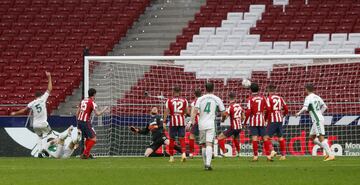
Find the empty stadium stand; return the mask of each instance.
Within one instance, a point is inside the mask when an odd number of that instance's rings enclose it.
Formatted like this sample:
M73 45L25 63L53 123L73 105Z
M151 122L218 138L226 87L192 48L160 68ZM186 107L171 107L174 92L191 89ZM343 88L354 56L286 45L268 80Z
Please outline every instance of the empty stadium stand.
M58 105L65 100L66 96L71 95L74 89L79 87L80 82L82 79L82 71L83 49L88 46L91 55L106 55L121 38L125 36L127 31L149 4L151 0L29 0L1 0L0 5L0 75L2 80L0 82L0 104L24 104L29 102L33 97L33 92L38 90L45 91L47 85L43 71L48 71L52 72L54 83L54 89L49 99L49 112L57 108ZM0 106L0 115L7 115L11 111L20 107L12 107Z

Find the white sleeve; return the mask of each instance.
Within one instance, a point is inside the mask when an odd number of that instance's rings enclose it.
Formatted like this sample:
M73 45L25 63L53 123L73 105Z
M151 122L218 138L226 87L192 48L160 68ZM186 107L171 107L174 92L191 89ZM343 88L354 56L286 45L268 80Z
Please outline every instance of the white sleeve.
M48 91L46 91L41 97L41 98L43 101L47 101L47 100L49 96L50 95Z
M168 105L169 99L167 99L165 104L165 108L168 109L169 108Z
M226 113L229 114L230 114L230 108L229 106L226 110Z
M307 96L307 98L305 98L305 101L303 107L306 108L307 111L310 104L310 100Z
M217 98L217 102L219 109L220 113L221 112L225 111L225 107L222 100L219 98Z
M200 103L200 98L198 99L197 100L194 106L194 107L199 109L200 108L200 104L199 101Z
M31 109L34 103L34 101L31 101L27 106L28 109Z

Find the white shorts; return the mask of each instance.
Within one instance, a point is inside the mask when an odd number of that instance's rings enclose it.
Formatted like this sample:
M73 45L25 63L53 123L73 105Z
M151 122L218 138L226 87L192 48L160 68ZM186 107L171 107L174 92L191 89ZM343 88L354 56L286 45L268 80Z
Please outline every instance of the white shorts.
M321 122L314 122L311 128L310 132L310 136L314 135L318 136L323 135L325 135L324 121L319 121Z
M208 129L204 130L200 130L199 133L199 141L200 139L199 143L201 144L204 144L208 142L213 143L215 136L215 129Z

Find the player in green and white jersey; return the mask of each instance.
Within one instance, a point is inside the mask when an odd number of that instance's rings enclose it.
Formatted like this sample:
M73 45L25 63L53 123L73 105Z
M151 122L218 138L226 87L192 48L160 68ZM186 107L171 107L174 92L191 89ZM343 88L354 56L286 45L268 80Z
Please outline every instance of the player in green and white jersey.
M308 94L305 100L303 107L296 115L296 116L300 116L303 112L308 111L311 117L313 124L310 131L310 139L312 139L314 143L318 145L325 150L326 155L324 161L330 161L335 159L335 158L325 137L325 127L324 129L325 120L323 114L326 111L327 107L322 98L314 93L314 88L313 84L309 84L305 85L306 94Z

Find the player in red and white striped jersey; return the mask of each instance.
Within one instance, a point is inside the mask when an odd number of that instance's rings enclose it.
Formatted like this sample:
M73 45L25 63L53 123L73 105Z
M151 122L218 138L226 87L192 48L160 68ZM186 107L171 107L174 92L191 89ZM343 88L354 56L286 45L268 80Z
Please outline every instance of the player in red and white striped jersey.
M180 87L176 86L173 90L173 98L169 98L166 102L166 109L164 113L164 120L163 118L164 124L164 128L166 128L166 124L167 116L170 115L170 119L169 130L170 139L169 150L170 158L169 162L174 162L174 149L175 141L176 137L177 137L181 146L182 152L182 157L181 161L184 162L186 159L186 152L185 133L185 115L188 114L188 101L184 98L180 97L180 93L181 91Z
M80 131L81 129L82 135L82 146L84 146L85 147L81 156L82 159L88 159L90 156L91 158L90 154L91 148L95 145L96 141L96 135L92 127L91 122L91 115L93 111L98 116L102 115L107 109L109 107L105 107L103 110L99 111L97 110L97 106L95 102L96 89L90 88L88 91L88 98L84 98L81 102L76 114L77 116L77 126ZM85 144L84 143L84 139L86 139Z
M238 156L240 154L239 135L241 131L242 127L242 122L245 118L245 114L243 109L240 104L236 102L235 97L236 97L235 93L231 93L229 94L230 104L226 111L224 116L222 118L222 122L224 122L229 116L230 120L230 128L219 134L218 138L217 136L219 147L222 151L222 155L226 153L225 148L225 139L232 136L233 140L233 144L235 145Z
M269 85L267 88L268 95L267 100L269 106L268 121L269 123L266 130L266 134L264 137L264 142L267 142L269 140L270 144L271 144L271 140L274 134L275 134L279 137L279 141L281 156L280 160L285 160L286 150L286 142L283 136L283 130L282 126L283 122L283 118L288 114L288 108L283 98L275 93L276 89L277 88L273 85ZM272 159L276 154L276 153L271 145L271 152L270 154L268 150L268 153L266 155L271 157Z
M252 94L247 100L247 104L246 117L245 124L249 120L250 124L249 129L251 137L252 137L253 153L254 154L253 161L257 161L258 159L258 138L259 136L263 137L265 134L267 124L265 118L266 120L266 115L265 115L268 108L266 98L258 93L260 89L258 85L256 83L252 83L250 87ZM267 141L267 143L264 143L265 147L265 151L269 149L270 145Z
M190 130L189 141L189 157L192 158L194 154L195 143L195 139L199 134L198 122L199 118L199 113L195 118L195 123L193 123ZM198 98L199 97L202 95L201 90L198 89L194 91L194 94L195 98L191 104L191 109L188 110L192 110L195 105Z

